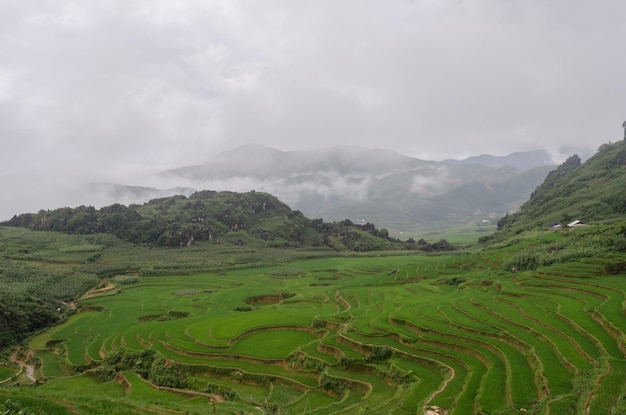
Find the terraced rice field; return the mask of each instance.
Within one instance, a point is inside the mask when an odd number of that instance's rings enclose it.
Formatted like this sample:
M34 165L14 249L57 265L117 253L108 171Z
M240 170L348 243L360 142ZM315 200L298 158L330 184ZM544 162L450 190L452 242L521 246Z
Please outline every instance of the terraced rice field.
M599 414L626 413L626 325L623 275L603 275L602 259L543 268L535 272L507 273L492 265L499 260L486 253L466 256L434 256L324 259L293 263L285 266L189 276L143 277L136 284L121 286L80 302L81 311L66 323L33 339L32 346L40 360L39 376L51 381L41 388L62 391L73 378L63 375L99 367L115 351L137 352L147 348L162 354L166 366L176 365L180 377L186 380L185 393L177 395L149 384L130 370L116 377L117 382L105 382L111 393L105 398L142 408L159 402L159 413L174 413L182 408L189 413L207 413L207 404L216 413L349 414L421 414L432 405L454 414ZM88 394L94 380L87 382L81 376L76 394Z

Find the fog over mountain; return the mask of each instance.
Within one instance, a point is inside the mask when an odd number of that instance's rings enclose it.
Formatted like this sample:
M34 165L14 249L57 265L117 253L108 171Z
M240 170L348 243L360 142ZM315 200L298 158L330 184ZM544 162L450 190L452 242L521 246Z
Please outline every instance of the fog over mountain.
M0 1L0 187L4 190L0 218L35 209L104 201L90 201L76 188L87 183L117 183L166 189L187 184L151 180L158 172L205 163L230 149L250 142L289 152L343 146L387 149L423 160L461 159L486 153L496 156L545 148L557 164L562 146L586 147L594 152L601 144L623 138L622 122L626 119L626 56L620 47L626 35L626 2L613 0L599 2L530 0L519 2L428 0L394 1L362 0L297 2L284 0L253 2L243 0L99 1ZM327 181L341 188L342 180L329 174ZM252 167L250 158L238 167Z
M142 175L154 185L146 186L118 183L91 183L87 185L76 185L74 196L83 198L78 204L96 205L144 203L151 199L177 194L189 195L197 190L263 191L275 195L294 209L300 210L309 217L330 220L350 219L370 222L397 230L410 230L417 226L436 227L450 227L465 222L492 222L524 202L553 166L550 155L545 151L532 151L500 157L486 155L464 160L426 161L391 151L352 146L344 146L306 151L283 151L256 144L248 144L226 151L204 163Z
M152 199L179 194L187 196L198 190L260 191L274 194L294 209L300 210L308 217L335 220L351 219L370 222L397 230L409 230L417 227L449 227L464 223L493 222L503 215L514 211L530 194L554 165L553 156L544 150L518 152L505 156L482 155L460 160L428 161L400 154L393 151L353 146L339 146L306 151L284 151L257 144L246 144L221 153L201 164L158 171L138 170L132 176L103 181L89 182L89 174L57 193L42 194L32 193L42 201L33 208L7 214L7 219L15 214L60 207L84 205L100 207L115 203L140 204ZM588 157L585 149L577 149L582 158Z

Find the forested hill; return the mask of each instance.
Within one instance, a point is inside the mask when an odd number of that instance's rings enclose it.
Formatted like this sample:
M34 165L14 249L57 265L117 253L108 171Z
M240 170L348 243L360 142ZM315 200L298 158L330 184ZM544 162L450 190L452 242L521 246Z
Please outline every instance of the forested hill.
M532 194L529 200L515 214L502 218L498 225L505 233L516 232L531 228L548 227L555 222L565 224L575 220L586 222L611 221L626 218L626 142L621 141L616 143L602 145L596 154L582 164L579 156L573 155L555 170L549 173L545 180Z
M270 194L252 191L248 193L201 191L188 196L177 196L155 199L144 204L127 206L116 204L98 209L88 206L41 211L37 213L17 215L0 225L25 227L34 230L63 232L73 234L87 234L110 233L125 241L171 247L178 246L188 246L198 241L208 240L240 245L249 244L259 244L270 247L326 246L339 250L365 251L403 248L403 243L390 237L385 229L378 230L371 224L356 225L348 220L336 223L324 223L321 219L313 220L306 218L300 211L294 211Z

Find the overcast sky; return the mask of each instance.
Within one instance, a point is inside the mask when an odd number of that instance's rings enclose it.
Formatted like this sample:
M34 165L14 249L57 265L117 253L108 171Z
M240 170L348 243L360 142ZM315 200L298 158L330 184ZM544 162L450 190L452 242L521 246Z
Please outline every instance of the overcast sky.
M43 200L45 193L70 180L118 180L131 185L146 171L202 163L220 152L248 142L262 143L285 151L349 144L388 149L430 160L487 153L498 154L547 147L553 151L563 145L592 147L623 138L622 122L626 119L626 3L622 0L249 0L93 0L4 0L0 4L0 169L5 211L20 208L22 199Z

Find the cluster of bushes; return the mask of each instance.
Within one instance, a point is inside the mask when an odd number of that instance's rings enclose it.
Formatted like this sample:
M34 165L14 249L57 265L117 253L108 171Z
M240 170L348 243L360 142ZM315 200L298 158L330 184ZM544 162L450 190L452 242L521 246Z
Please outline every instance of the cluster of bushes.
M323 320L318 318L314 318L311 325L313 329L322 329L326 327L326 321Z
M399 368L394 365L392 365L388 373L388 375L392 382L397 385L408 385L414 381L414 377L411 372L408 372Z
M325 223L319 218L313 222L315 229L322 237L322 244L338 251L343 251L348 250L358 252L366 252L402 248L402 242L394 238L390 238L387 229L383 229L377 230L373 224L368 223L363 225L355 224L348 219L339 222Z
M390 347L386 346L372 346L370 349L371 353L368 360L374 362L382 362L387 360L392 357L393 351Z
M291 355L288 359L288 363L292 368L296 367L302 370L318 373L321 373L328 368L328 365L322 361L311 357L306 355L300 356Z
M446 284L449 285L453 286L457 286L465 282L466 281L465 278L457 277L453 277L446 280L445 281Z
M345 391L348 386L347 380L327 375L329 374L322 374L320 381L320 387L325 390L332 392L337 395L341 395Z
M423 238L416 242L413 238L409 238L404 244L405 249L410 250L420 250L426 252L432 252L451 251L456 249L454 246L444 239L442 239L437 242L433 243L429 243L425 240Z
M212 394L218 394L222 396L226 399L230 401L235 401L238 397L237 392L233 389L220 385L209 383L200 391L202 392Z
M152 383L159 386L174 388L185 388L188 386L187 377L182 368L178 363L167 361L155 351L151 349L145 349L139 352L120 349L108 354L104 361L105 369L108 368L116 372L123 371L131 371L138 374Z

